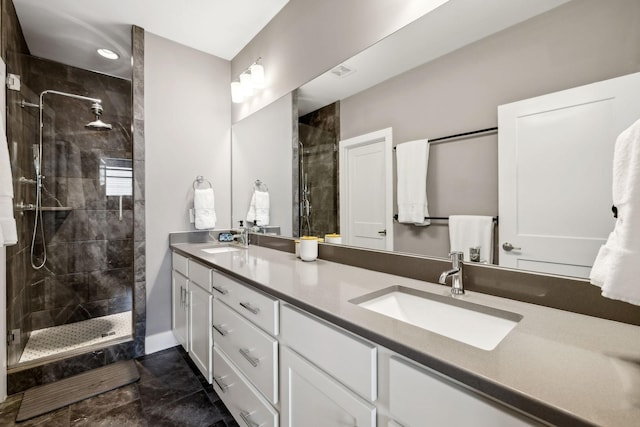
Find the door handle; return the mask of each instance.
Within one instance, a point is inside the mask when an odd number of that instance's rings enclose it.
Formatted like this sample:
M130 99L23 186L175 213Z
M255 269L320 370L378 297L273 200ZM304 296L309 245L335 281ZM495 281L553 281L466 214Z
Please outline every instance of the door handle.
M377 233L382 236L386 236L387 234L387 230L385 229L386 230L378 231Z
M520 247L514 247L511 243L507 242L506 242L502 244L502 247L504 251L509 252L513 250L520 251L523 249Z

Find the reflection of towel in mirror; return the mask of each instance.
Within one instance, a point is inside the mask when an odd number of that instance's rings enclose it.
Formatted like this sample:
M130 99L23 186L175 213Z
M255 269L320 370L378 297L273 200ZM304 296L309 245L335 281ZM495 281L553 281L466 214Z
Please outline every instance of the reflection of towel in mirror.
M215 211L215 200L213 188L207 188L205 189L195 189L194 194L195 227L197 229L211 229L215 227L216 221L217 219Z
M268 192L256 190L253 193L245 221L262 226L269 225L270 217L270 200Z
M450 247L451 251L459 251L464 253L464 261L470 261L470 248L480 247L480 262L485 262L492 263L493 259L493 217L489 216L457 215L453 215L449 217L449 225Z
M0 247L8 245L13 245L17 243L17 234L16 223L13 214L13 186L10 160L7 142L4 126L1 126L2 122L0 120Z
M636 305L640 305L640 232L640 119L618 136L614 149L612 199L618 215L614 228L605 244L600 249L593 266L590 276L591 283L602 288L602 295L608 298L620 300Z
M417 140L396 145L397 181L398 222L405 223L421 226L429 225L430 221L424 218L429 216L426 188L427 170L429 154L429 145L427 140Z

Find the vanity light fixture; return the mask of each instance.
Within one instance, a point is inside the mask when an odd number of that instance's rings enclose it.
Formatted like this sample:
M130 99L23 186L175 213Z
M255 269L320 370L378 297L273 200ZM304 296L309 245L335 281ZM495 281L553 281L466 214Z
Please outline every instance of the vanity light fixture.
M231 94L232 102L235 103L242 103L244 100L244 93L243 93L241 84L239 81L235 81L231 83Z
M259 57L258 59L239 75L238 79L231 83L231 97L233 103L241 103L246 99L254 94L255 89L261 89L265 87L265 82L264 67L258 62L262 59Z
M97 53L103 57L111 60L115 60L119 58L119 54L109 49L103 48L99 48L98 50L97 48Z

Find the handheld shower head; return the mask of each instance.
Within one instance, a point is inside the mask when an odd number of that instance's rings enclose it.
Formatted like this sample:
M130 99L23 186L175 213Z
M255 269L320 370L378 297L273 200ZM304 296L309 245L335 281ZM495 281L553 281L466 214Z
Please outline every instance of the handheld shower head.
M96 120L89 123L84 126L95 130L112 130L112 125L105 123L100 119L103 109L102 105L98 102L94 102L91 107L92 112L96 115Z

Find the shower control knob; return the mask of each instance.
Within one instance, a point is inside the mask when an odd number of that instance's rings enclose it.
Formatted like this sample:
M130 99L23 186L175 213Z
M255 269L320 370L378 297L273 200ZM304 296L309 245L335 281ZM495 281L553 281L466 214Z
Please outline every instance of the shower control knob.
M509 252L513 250L520 251L523 249L520 247L514 247L511 243L507 242L506 242L502 244L502 247L504 251Z

